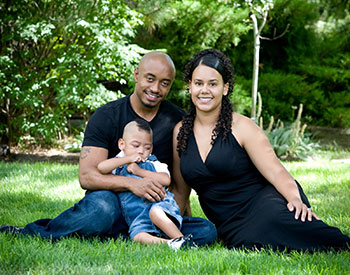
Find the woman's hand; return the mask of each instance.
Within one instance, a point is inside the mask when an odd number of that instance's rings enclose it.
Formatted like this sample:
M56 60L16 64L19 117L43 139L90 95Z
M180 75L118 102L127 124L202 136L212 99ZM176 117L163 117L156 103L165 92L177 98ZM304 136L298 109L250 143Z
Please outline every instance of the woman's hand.
M306 204L299 200L293 200L295 201L290 201L287 205L287 207L291 213L292 212L295 211L295 219L298 220L300 216L302 222L306 222L305 221L306 216L308 221L312 221L312 218L316 218L314 219L319 220L318 216L314 213L313 213L311 208L308 208Z

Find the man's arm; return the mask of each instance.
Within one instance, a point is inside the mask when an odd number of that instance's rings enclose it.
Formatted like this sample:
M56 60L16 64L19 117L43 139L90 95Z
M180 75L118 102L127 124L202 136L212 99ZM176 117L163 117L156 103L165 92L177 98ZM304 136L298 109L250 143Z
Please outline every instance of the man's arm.
M109 190L115 192L119 192L130 191L139 197L143 197L152 202L162 200L165 196L165 192L161 184L155 180L147 178L139 179L128 177L117 176L111 174L105 175L99 172L97 168L98 164L108 158L108 150L100 147L87 146L83 146L81 152L79 164L79 181L82 188L89 190Z

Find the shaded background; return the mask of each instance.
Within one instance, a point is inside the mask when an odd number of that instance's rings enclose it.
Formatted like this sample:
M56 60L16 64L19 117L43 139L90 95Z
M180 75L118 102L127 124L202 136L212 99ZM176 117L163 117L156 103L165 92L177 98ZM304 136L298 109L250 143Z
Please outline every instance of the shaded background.
M0 123L1 143L24 146L33 145L54 145L56 141L66 137L80 135L87 120L98 107L111 100L119 98L133 91L132 71L140 58L147 50L160 49L166 51L174 60L177 70L176 80L168 99L183 109L187 108L189 99L186 95L186 86L182 79L182 71L187 61L195 52L207 48L217 48L229 56L233 62L236 72L236 84L232 99L237 111L249 116L251 105L250 93L253 63L253 34L249 3L259 8L269 1L234 1L184 0L178 1L64 0L53 0L39 1L19 0L15 1L1 1L0 6L0 109ZM276 0L268 14L267 22L261 34L270 40L261 40L260 59L259 89L262 99L262 116L267 124L271 115L287 124L295 120L298 107L301 102L304 106L302 120L307 125L342 128L350 128L350 18L349 11L350 1L330 0ZM273 40L288 27L287 32L281 37Z

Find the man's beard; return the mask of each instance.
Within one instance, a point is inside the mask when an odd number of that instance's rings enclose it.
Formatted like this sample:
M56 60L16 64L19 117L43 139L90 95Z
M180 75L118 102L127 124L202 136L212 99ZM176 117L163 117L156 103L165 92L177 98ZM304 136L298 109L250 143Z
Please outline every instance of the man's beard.
M156 105L152 105L148 104L143 101L140 102L144 105L143 106L149 109L151 109L156 108L157 104Z

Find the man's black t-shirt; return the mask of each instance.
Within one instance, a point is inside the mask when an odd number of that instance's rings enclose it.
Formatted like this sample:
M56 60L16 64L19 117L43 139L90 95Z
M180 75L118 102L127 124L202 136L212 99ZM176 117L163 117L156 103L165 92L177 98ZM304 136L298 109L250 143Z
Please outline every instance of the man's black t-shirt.
M111 158L115 156L119 153L118 143L118 139L122 137L124 126L131 121L141 117L136 114L130 103L130 96L127 96L118 100L110 102L101 107L93 114L88 122L85 132L83 146L92 146L104 148L108 150L108 158ZM170 170L172 167L172 134L174 126L182 119L184 112L179 108L165 100L161 103L157 114L149 124L153 131L153 154L157 157L159 161L167 163Z

